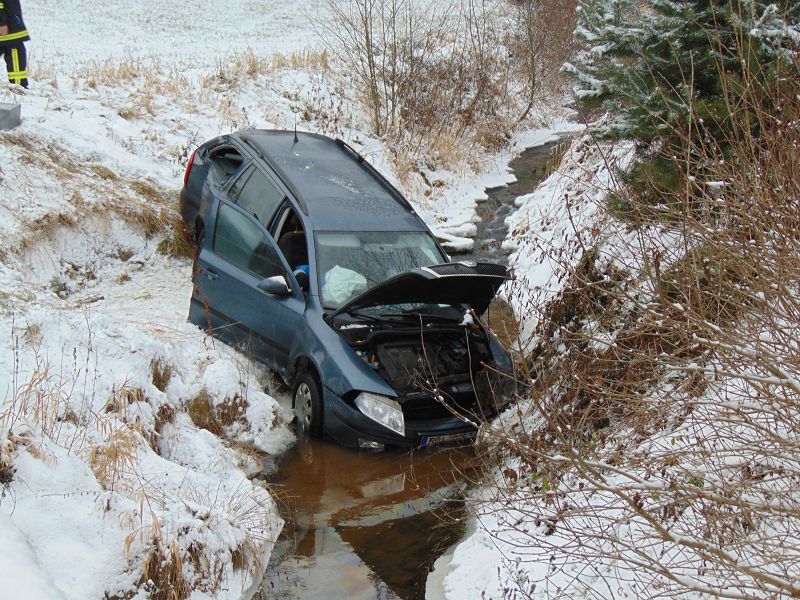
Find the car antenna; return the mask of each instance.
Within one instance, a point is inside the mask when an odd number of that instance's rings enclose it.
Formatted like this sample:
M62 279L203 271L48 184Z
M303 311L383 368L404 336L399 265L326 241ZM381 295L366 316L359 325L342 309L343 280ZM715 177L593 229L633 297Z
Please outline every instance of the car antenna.
M294 142L292 143L298 143L297 128L297 116L295 113L294 126Z

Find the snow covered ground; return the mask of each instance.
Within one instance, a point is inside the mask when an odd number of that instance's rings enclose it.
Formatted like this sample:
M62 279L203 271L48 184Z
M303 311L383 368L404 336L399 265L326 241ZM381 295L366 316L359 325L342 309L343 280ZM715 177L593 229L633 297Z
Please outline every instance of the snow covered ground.
M259 452L275 454L292 444L289 417L264 390L270 379L263 369L187 324L191 262L164 253L163 223L174 219L185 161L193 148L206 138L242 127L299 127L343 136L392 178L382 145L362 131L360 111L320 63L321 40L316 32L320 4L314 0L202 2L164 2L28 0L23 7L31 36L28 92L0 83L0 102L21 103L23 122L14 132L0 132L0 331L0 489L0 598L30 599L127 597L144 598L156 591L139 583L158 576L162 586L192 585L192 598L249 596L282 524L268 490L247 477L261 468ZM514 149L485 159L483 172L470 174L432 173L445 184L435 203L411 187L408 192L431 227L455 248L469 247L474 230L474 204L486 187L506 183ZM548 139L549 129L518 139L517 148ZM456 598L463 589L451 583Z
M654 339L671 340L685 333L692 310L659 291L659 270L686 268L684 258L697 248L672 223L655 221L635 227L613 220L604 203L616 167L623 167L632 159L630 146L598 144L585 136L576 139L557 170L532 194L516 199L518 210L507 219L512 238L506 243L518 280L505 291L519 313L526 333L532 334L545 302L558 298L566 285L578 296L587 290L569 276L586 255L597 270L585 278L613 290L594 308L569 308L549 314L552 331L544 331L544 352L536 376L547 382L496 420L486 438L499 463L486 471L483 486L470 497L476 512L468 536L437 561L427 591L436 598L640 598L789 597L795 593L799 546L795 518L798 494L794 449L772 447L775 440L795 442L796 435L783 433L797 424L797 336L782 338L769 323L780 322L779 331L797 331L797 292L783 288L786 270L757 293L748 279L735 285L759 301L740 318L715 324L705 313L699 321L710 333L693 335L691 345L660 348L649 355L638 346L626 353L626 344L646 330ZM793 255L794 236L766 244L757 252L760 277L770 272L771 261ZM647 385L626 390L610 371L642 360L650 358ZM607 420L582 430L586 416L574 399L582 391L581 402L604 407L593 415ZM773 322L773 306L792 306ZM767 475L750 476L752 468L763 468ZM522 338L532 348L541 340ZM664 310L650 312L661 301ZM770 376L779 368L783 378ZM737 515L747 514L744 526Z

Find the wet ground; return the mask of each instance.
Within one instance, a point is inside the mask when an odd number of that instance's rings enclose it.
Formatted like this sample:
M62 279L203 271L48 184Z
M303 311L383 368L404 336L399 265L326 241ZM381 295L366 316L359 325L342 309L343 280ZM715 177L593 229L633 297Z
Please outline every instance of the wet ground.
M476 457L473 448L433 449L411 453L369 453L346 449L318 440L298 440L295 446L265 470L264 477L282 503L282 513L287 524L269 566L262 590L262 598L376 600L414 600L426 598L426 578L435 560L464 536L464 495L475 474ZM478 259L504 263L508 260L500 245L508 229L503 221L514 208L514 198L531 192L547 174L552 155L558 153L559 141L530 149L510 164L518 181L506 187L487 190L490 199L479 204L478 240L474 252L457 255L456 259ZM278 399L290 407L289 397Z

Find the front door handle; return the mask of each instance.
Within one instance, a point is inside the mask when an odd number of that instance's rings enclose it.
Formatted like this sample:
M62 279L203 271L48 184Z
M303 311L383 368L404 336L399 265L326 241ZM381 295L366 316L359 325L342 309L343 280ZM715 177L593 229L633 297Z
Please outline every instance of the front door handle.
M206 268L205 267L204 272L206 276L207 277L212 280L217 280L219 277L219 273L212 269Z

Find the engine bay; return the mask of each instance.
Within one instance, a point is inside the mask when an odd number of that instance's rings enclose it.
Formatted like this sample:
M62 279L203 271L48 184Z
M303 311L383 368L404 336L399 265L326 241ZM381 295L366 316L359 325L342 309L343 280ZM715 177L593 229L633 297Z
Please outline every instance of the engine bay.
M479 326L443 325L434 325L423 327L364 327L342 328L340 332L363 360L387 381L400 396L415 395L420 391L430 393L434 390L462 388L459 384L469 383L482 368L484 364L492 360L491 351L485 332Z

